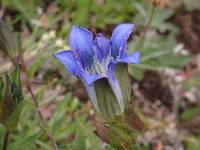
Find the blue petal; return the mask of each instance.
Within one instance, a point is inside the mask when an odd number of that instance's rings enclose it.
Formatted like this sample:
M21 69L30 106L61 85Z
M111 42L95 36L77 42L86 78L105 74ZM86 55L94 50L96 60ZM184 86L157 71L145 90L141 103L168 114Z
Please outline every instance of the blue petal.
M100 111L97 101L96 93L93 83L92 85L88 85L83 82L85 86L87 92L92 104L93 104L94 107L97 112L100 113Z
M120 109L123 113L124 109L124 101L121 88L119 83L116 77L115 70L115 68L117 64L117 62L111 62L109 65L109 67L107 71L107 78L111 88L114 93L114 94L117 99L118 103L120 107Z
M120 59L119 61L121 62L135 64L139 64L140 62L140 52L138 51L134 52L133 53L129 55L125 55L121 58Z
M91 66L93 63L94 58L94 54L93 45L94 47L93 40L93 36L91 32L84 28L76 27L78 26L73 26L71 31L69 35L69 46L73 49L75 49L78 54L80 58L83 62L85 67Z
M117 101L120 107L120 111L123 112L124 112L124 106L125 106L123 97L121 88L119 83L117 79L116 80L116 76L111 77L113 78L108 78L108 81L111 87L112 91L113 91L115 96L117 99Z
M112 34L111 43L112 43L111 46L111 56L116 59L118 57L119 57L122 52L120 51L125 51L127 40L129 37L129 36L134 28L134 24L131 24L127 23L125 24L121 24L117 26L114 30Z
M96 47L95 52L96 54L98 59L100 60L104 60L110 53L110 40L104 37L103 34L99 33L96 37L94 42Z
M76 76L79 76L80 74L80 68L78 64L73 55L73 52L70 50L66 50L53 54L60 62L64 64L64 65L70 73Z
M117 62L110 62L108 68L106 76L107 74L107 78L113 79L114 81L115 75L115 71L114 73Z
M90 85L94 83L92 82L94 82L99 79L100 79L100 76L97 74L90 74L86 72L84 72L83 74L82 72L82 77L81 77L83 82L87 85Z

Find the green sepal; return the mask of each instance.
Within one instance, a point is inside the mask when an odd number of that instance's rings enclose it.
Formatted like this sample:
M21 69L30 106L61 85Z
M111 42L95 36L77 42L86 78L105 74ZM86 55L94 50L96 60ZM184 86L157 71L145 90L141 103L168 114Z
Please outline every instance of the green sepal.
M94 85L96 93L98 107L101 114L104 118L112 118L116 116L116 114L120 114L121 112L120 107L114 94L109 84L107 79L105 78L104 78L97 80L94 84Z
M95 123L96 129L94 132L101 140L109 144L113 147L120 150L123 149L131 149L131 148L135 143L135 141L139 134L144 131L144 124L142 120L140 120L140 117L131 109L130 111L130 105L128 109L128 110L125 114L117 116L114 118L106 120L99 115L96 115L95 119Z
M120 86L123 96L125 106L125 110L129 109L128 108L128 104L131 99L131 83L128 71L128 65L124 63L119 63L118 65L117 63L115 70L115 74Z
M128 148L135 143L135 139L138 135L139 133L140 132L136 130L131 128L130 127L127 123L125 119L125 116L117 116L113 122L106 124L106 126L108 134L108 138L109 144L113 146L113 147L120 148Z
M111 89L111 85L109 83L107 78L102 78L94 82L94 85L97 103L100 114L106 119L110 118L111 119L123 114L125 109L126 111L128 108L128 102L130 101L131 97L131 85L129 76L128 71L127 64L121 63L116 65L114 72L116 79L119 84L119 89L122 95L123 99L123 104L124 102L122 109L121 107L113 90L115 90L113 86Z

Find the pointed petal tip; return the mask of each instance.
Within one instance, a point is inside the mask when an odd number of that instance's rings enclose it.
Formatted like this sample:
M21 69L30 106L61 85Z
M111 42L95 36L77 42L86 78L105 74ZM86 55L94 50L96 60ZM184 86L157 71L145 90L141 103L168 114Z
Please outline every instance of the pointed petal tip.
M64 55L72 55L72 51L70 50L60 50L62 51L58 51L54 53L52 53L53 56L59 60L60 60L61 57L64 57Z
M85 73L82 74L83 82L87 83L85 84L87 85L91 85L97 80L101 78L98 74L94 74L92 75Z
M81 34L89 34L93 36L92 32L90 32L87 28L81 27L77 25L73 25L71 30L70 33L71 34L76 33ZM86 33L84 33L84 32L85 32Z
M93 36L91 32L85 28L80 27L76 25L73 25L71 30L69 34L69 46L73 49L82 48L82 46L88 46L89 43L93 41Z
M121 30L121 29L128 30L131 32L132 32L133 28L134 30L135 24L129 23L123 23L118 25L117 25L115 29L114 30L114 31L118 29Z
M85 66L91 66L93 62L94 56L95 55L94 52L93 48L94 44L93 39L93 34L89 31L87 29L76 26L73 26L71 32L70 30L69 39L69 44L70 48L75 49L78 54L78 55L83 62Z
M139 51L136 51L132 53L133 54L123 56L119 62L121 62L133 64L139 64L140 62L140 57L141 55Z
M94 40L94 44L96 47L95 52L97 56L97 57L101 62L101 60L105 60L108 56L110 52L110 40L105 37L102 33L98 33Z
M76 30L83 30L92 34L89 30L83 27L81 27L77 25L73 25L71 31Z
M114 30L112 34L111 41L112 48L111 51L111 55L115 58L119 57L119 56L125 52L126 48L127 41L134 28L134 24L128 23L124 23L119 25L114 29Z
M139 51L135 51L133 54L135 58L136 62L135 60L135 64L139 64L140 62L141 53Z
M64 50L53 54L53 56L59 60L65 67L70 73L76 76L80 76L80 68L76 60L73 55L73 52L70 50Z

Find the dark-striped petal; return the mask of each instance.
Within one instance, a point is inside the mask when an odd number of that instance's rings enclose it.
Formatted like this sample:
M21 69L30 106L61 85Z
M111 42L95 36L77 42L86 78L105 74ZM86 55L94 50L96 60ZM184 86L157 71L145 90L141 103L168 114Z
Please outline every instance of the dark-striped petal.
M96 37L94 41L95 47L95 52L97 57L100 61L105 60L105 59L110 53L110 40L103 36L103 34L99 33Z
M81 71L79 66L75 58L74 57L73 52L70 50L66 50L53 54L65 67L70 73L76 76L80 77L80 73Z
M69 36L69 44L70 48L75 49L83 63L85 68L92 66L94 61L94 53L93 46L94 48L93 40L93 36L91 32L84 28L76 27L78 26L73 26Z

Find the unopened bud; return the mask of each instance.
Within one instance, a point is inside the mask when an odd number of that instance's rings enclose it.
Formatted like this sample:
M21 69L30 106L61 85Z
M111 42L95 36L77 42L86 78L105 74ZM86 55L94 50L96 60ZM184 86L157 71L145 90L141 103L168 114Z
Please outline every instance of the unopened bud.
M97 112L98 112L106 118L113 118L117 116L123 115L125 111L128 107L128 102L130 101L131 93L131 88L130 81L128 73L128 69L126 64L120 64L116 65L114 78L110 80L110 79L103 78L98 80L94 82L95 93L92 94L96 94L96 102L97 102L96 106ZM89 95L91 94L89 93L88 93Z
M21 111L23 104L23 99L21 86L20 77L20 69L18 65L11 74L5 74L0 77L0 123L4 124L7 129L11 131L14 130L17 126L17 125Z

